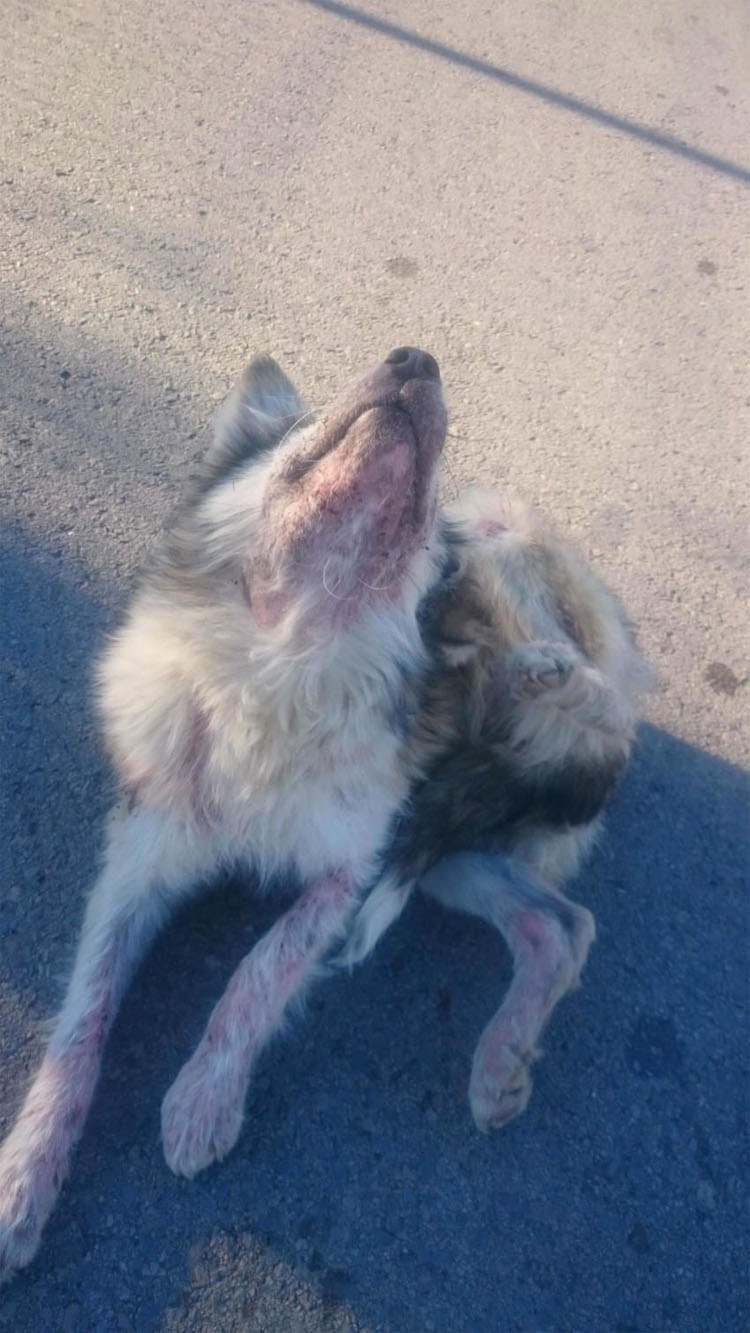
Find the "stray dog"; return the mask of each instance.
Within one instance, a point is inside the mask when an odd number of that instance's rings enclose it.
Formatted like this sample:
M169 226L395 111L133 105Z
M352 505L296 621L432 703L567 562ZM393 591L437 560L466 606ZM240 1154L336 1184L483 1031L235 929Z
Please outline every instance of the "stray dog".
M164 1098L161 1130L167 1163L188 1177L230 1151L240 1132L247 1086L255 1061L284 1015L341 940L343 963L363 957L403 907L418 878L437 899L483 916L501 929L515 956L515 976L505 1004L480 1040L469 1095L477 1124L502 1123L525 1106L535 1041L553 1006L580 973L593 932L592 918L556 891L591 840L598 813L632 745L639 660L628 628L614 600L568 549L537 527L524 509L476 495L444 514L437 505L437 467L448 425L436 361L418 348L398 348L317 420L309 421L287 376L267 357L252 362L221 413L212 450L143 578L126 619L103 656L98 677L104 731L124 796L110 819L103 869L90 898L71 981L42 1063L0 1154L0 1277L30 1262L67 1171L93 1095L107 1034L133 970L171 910L221 866L248 863L268 889L280 878L297 889L293 904L242 961L212 1014L202 1040Z

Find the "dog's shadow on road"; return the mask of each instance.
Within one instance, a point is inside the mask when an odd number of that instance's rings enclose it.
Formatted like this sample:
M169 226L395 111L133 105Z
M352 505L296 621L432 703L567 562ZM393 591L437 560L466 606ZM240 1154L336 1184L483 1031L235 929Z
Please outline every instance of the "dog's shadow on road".
M744 1322L742 1169L747 939L745 892L749 792L742 772L646 724L636 756L611 809L602 845L571 894L593 908L599 928L581 989L555 1012L527 1114L499 1134L483 1138L470 1122L465 1088L473 1045L509 980L509 958L488 927L417 900L362 969L326 980L263 1060L252 1088L241 1142L226 1163L189 1183L170 1177L158 1146L159 1101L194 1044L233 967L273 915L236 881L193 904L166 932L140 971L112 1036L98 1095L72 1173L33 1268L10 1288L3 1317L19 1329L49 1327L48 1310L74 1310L70 1326L100 1329L205 1327L206 1310L217 1328L264 1328L262 1275L287 1288L297 1328L490 1333L503 1330L742 1328ZM85 590L14 554L7 562L11 631L5 645L4 751L8 768L10 874L3 882L5 1069L20 1079L31 1037L25 1020L51 1009L80 924L82 877L90 883L96 860L95 824L108 799L107 771L93 741L84 694L92 645L106 618ZM233 1286L238 1271L248 1274L244 1297ZM7 1120L17 1092L2 1088Z

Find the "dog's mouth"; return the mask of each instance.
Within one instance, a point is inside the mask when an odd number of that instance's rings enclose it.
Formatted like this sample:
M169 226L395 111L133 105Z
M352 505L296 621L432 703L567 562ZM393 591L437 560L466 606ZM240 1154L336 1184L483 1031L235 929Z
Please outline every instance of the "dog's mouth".
M324 509L335 508L344 518L346 509L353 515L378 514L396 541L401 521L412 531L426 523L438 459L444 444L447 421L440 386L423 386L417 382L408 384L398 393L373 402L368 394L358 411L353 409L344 419L323 424L314 474L309 480L311 491Z
M408 443L415 452L415 471L431 476L445 441L447 426L447 414L439 379L410 378L403 384L384 374L385 364L363 379L332 410L301 432L300 447L291 452L285 462L283 472L284 480L301 482L317 464L337 451L343 456L357 453L363 462L374 452L386 452Z
M440 382L417 380L409 380L402 386L376 397L364 391L360 403L354 405L343 417L333 418L329 437L329 447L337 447L346 437L354 426L371 412L381 428L390 424L400 433L406 423L416 446L438 453L444 443L447 418ZM362 388L370 387L366 381Z

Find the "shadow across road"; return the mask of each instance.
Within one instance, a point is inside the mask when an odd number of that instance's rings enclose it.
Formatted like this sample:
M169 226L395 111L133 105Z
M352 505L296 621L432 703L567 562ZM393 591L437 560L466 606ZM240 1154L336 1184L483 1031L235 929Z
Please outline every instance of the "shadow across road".
M425 36L417 32L336 0L299 0L299 2L453 64L525 94L538 98L550 105L590 120L602 126L693 162L698 165L730 176L750 184L750 167L704 150L654 128L615 114L546 83L529 78Z

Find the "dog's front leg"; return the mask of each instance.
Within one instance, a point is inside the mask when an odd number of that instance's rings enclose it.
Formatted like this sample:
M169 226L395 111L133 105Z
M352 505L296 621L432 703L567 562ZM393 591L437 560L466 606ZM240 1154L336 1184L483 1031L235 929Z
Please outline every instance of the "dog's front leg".
M190 831L159 813L141 808L111 823L104 868L90 897L76 960L63 1007L54 1025L47 1051L11 1131L0 1150L0 1282L31 1261L68 1169L72 1150L80 1134L95 1090L105 1040L125 989L137 965L178 896L211 868L210 851Z
M162 1135L166 1162L175 1173L189 1177L229 1153L239 1136L250 1075L258 1055L283 1018L289 1004L313 977L318 963L346 925L357 900L357 888L349 874L333 873L310 885L241 962L211 1016L201 1042L169 1090L162 1106Z

